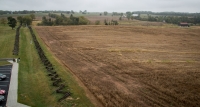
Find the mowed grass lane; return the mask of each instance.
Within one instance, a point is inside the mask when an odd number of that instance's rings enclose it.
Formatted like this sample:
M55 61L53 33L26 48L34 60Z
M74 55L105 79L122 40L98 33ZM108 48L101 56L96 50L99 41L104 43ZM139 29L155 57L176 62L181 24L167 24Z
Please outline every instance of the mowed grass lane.
M21 35L20 42L20 58L21 58L19 70L19 81L18 100L19 102L30 106L41 107L45 107L49 106L54 107L69 107L73 106L82 107L92 107L93 105L88 99L85 94L83 90L77 83L74 79L72 75L60 64L57 61L41 41L39 37L38 40L46 55L50 61L51 61L55 68L58 74L62 79L65 84L69 86L64 90L72 92L72 97L69 98L61 102L57 102L57 100L63 96L63 94L56 94L55 91L57 88L52 86L52 83L47 75L48 74L46 70L40 60L31 37L30 32L28 28L24 28L22 27L20 31Z

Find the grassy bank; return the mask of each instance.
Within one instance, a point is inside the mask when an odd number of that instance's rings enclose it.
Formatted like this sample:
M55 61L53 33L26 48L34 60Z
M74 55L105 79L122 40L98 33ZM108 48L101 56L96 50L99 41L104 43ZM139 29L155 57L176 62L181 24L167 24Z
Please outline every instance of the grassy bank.
M21 32L20 49L20 56L21 60L19 70L19 88L18 93L19 93L18 97L18 101L25 104L30 106L41 107L45 107L49 106L54 107L62 107L60 106L67 107L73 106L82 107L88 107L93 106L86 96L84 92L77 83L74 79L72 75L61 65L58 62L46 48L39 38L38 39L49 60L52 62L56 69L59 76L63 79L65 84L69 86L64 90L70 90L68 91L72 92L72 97L62 101L63 102L58 103L57 100L62 97L62 94L57 94L55 93L56 87L53 87L51 82L43 65L41 62L37 53L33 42L28 28L21 28L20 34Z
M12 51L14 47L14 43L16 30L12 30L8 25L3 26L5 25L0 24L0 58L11 58L18 57L13 55L12 56ZM0 61L0 67L1 65L10 64L10 63L4 61Z
M9 26L5 25L5 26L1 24L0 25L0 58L8 58L17 57L12 55L12 51L14 47L14 43L16 30L12 30Z

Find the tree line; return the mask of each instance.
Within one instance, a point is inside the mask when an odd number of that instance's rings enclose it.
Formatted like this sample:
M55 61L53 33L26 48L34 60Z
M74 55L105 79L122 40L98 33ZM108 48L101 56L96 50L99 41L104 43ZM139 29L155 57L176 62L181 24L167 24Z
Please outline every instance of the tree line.
M2 18L0 22L1 22L1 24L5 25L7 23L12 29L16 27L17 23L17 20L20 24L21 25L27 25L25 26L30 25L31 25L33 20L35 19L35 15L33 14L29 14L31 15L22 16L18 16L17 19L16 19L12 17L11 16L7 17L7 21L5 18Z
M114 20L109 21L105 19L104 22L105 25L118 25L119 24L118 21Z
M140 11L132 12L128 11L127 13L126 11L126 17L129 21L131 18L131 20L135 19L143 21L161 22L164 22L174 24L180 24L180 22L186 22L192 24L190 25L195 25L200 24L200 13L185 13L169 12L158 12L158 13L147 11ZM141 17L141 14L147 14L148 17L144 18L146 17ZM139 16L133 16L133 14L137 14ZM120 16L119 20L122 20L122 14L121 17Z
M113 11L112 16L123 16L123 13L114 12Z
M180 12L158 12L144 11L134 11L130 13L135 14L142 14L155 15L169 16L199 16L200 14L200 13L194 13Z
M4 11L0 10L0 15L7 14L32 14L37 12L33 10L31 11L26 10L20 11Z
M6 11L0 10L0 15L7 14L28 14L41 13L65 13L70 14L68 13L74 14L75 12L73 10L69 11L61 11L51 10L47 11L49 10L42 11L38 11L30 10L32 11L27 10L17 11Z
M149 15L148 18L140 18L142 17L136 18L136 19L144 21L148 21L159 22L164 22L174 24L179 24L181 22L185 22L196 25L196 24L200 24L200 16L189 17L187 16L153 16Z
M18 16L17 19L21 26L22 25L27 25L25 26L31 25L33 20L35 19L35 15L33 14L29 14L31 15L22 16Z
M37 25L41 26L39 25L49 26L64 25L86 25L90 23L90 21L84 17L83 16L75 17L74 17L72 13L70 16L71 17L66 17L65 15L61 13L61 15L53 14L49 13L49 18L48 18L45 16L42 17L42 22Z

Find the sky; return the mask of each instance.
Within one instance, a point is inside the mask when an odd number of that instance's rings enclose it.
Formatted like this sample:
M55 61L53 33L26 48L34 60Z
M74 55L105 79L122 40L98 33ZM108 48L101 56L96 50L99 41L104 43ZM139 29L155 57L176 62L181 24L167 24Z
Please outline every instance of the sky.
M170 11L177 12L185 12L196 13L196 12L200 13L200 0L0 0L0 10L18 11L21 10L64 10L71 11L69 10L77 11L77 12L81 10L82 11L86 10L89 12L101 12L105 11L112 12L118 12L137 11L143 11L162 12L172 12Z

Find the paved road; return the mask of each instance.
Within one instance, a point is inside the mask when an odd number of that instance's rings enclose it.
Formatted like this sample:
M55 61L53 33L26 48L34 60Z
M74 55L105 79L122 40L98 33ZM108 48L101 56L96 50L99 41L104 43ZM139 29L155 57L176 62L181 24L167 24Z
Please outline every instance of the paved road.
M8 93L10 83L11 73L12 65L3 65L5 66L0 66L0 73L3 74L4 74L8 77L4 80L1 80L0 83L0 89L6 90L6 94L4 95L5 99L5 101L0 102L0 106L4 107L6 105Z

